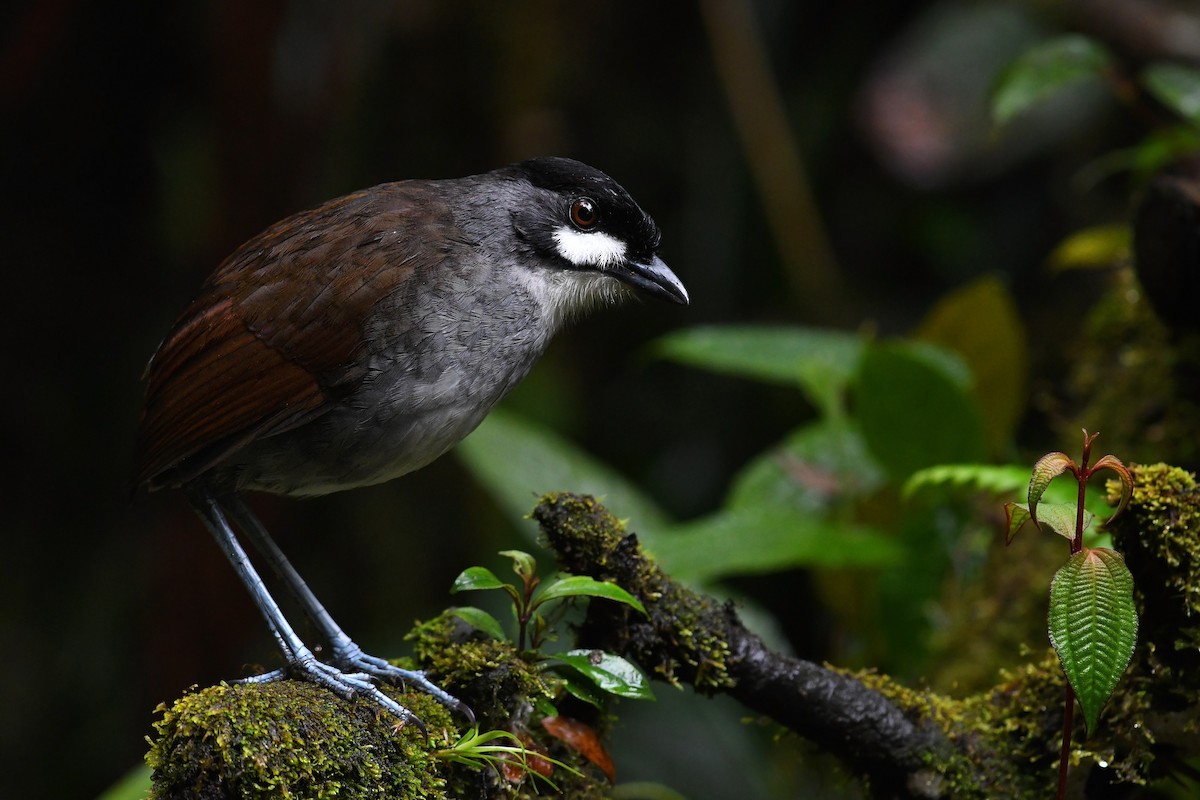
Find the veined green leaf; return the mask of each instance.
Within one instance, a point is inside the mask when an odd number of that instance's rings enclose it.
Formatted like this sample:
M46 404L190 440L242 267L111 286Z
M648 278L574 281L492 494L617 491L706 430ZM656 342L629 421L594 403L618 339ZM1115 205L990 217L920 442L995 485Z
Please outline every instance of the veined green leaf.
M559 577L544 587L537 597L538 602L576 596L598 597L626 604L645 614L645 609L639 600L627 591L615 583L600 581L588 576L572 576Z
M1132 657L1136 643L1138 623L1132 592L1133 580L1122 556L1110 549L1085 549L1073 556L1056 574L1052 582L1049 618L1050 639L1084 712L1087 731L1093 734L1102 707L1111 695Z
M514 573L523 578L529 577L536 574L536 561L532 555L520 550L506 550L498 552L498 554L512 559Z
M1115 517L1123 511L1131 499L1133 490L1133 480L1131 472L1119 459L1111 455L1105 455L1091 467L1092 473L1104 469L1109 469L1117 473L1122 487L1121 497L1117 509L1109 518Z
M1006 545L1009 545L1014 540L1017 533L1024 527L1026 523L1031 521L1031 516L1026 505L1014 502L1009 502L1004 505L1007 520L1006 529Z
M463 591L482 590L498 588L502 588L506 585L493 573L485 567L477 566L467 568L456 578L451 588L451 594Z
M598 650L580 649L554 655L550 659L559 661L571 667L589 678L605 691L618 696L635 699L654 699L647 679L632 663L617 655Z
M1038 521L1038 505L1044 492L1054 478L1070 469L1074 471L1075 463L1063 453L1055 451L1042 456L1034 466L1029 484L1027 496L1028 509L1034 520Z
M576 673L572 672L560 676L564 681L563 685L567 692L578 699L600 709L604 708L606 698L594 682Z
M1040 507L1040 515L1036 521L1040 528L1052 532L1065 538L1070 541L1074 539L1076 531L1077 513L1077 504L1073 502L1066 503L1043 503ZM1085 508L1082 519L1082 528L1086 533L1094 520L1094 515Z
M498 620L489 613L477 607L465 606L450 609L450 613L462 619L475 628L498 640L505 640L506 636L502 627Z
M1069 540L1073 540L1075 533L1077 504L1073 501L1058 503L1043 502L1039 508L1039 517L1036 524L1039 529L1057 534ZM1014 537L1027 522L1033 522L1027 504L1011 502L1005 504L1007 519L1006 544L1010 544ZM1096 515L1088 510L1086 503L1083 518L1083 531L1086 537ZM1085 538L1090 544L1108 544L1111 540L1107 534L1090 534L1091 538Z

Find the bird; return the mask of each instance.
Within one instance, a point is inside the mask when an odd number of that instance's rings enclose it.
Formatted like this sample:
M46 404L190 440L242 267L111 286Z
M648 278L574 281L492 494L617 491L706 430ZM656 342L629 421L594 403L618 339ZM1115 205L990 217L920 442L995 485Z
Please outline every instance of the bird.
M683 284L659 256L661 230L625 189L605 173L571 158L539 157L460 179L396 181L346 195L277 222L240 246L209 276L161 342L144 370L145 396L136 436L132 490L181 489L252 597L283 657L284 667L242 680L261 683L290 677L318 684L347 699L363 697L407 724L422 720L378 688L382 684L414 685L474 722L473 710L418 671L403 669L365 652L333 619L241 497L247 491L306 498L381 483L426 466L465 438L529 371L555 334L577 317L632 296L647 296L686 306L691 301ZM248 542L288 590L330 649L321 660L284 615L243 545Z

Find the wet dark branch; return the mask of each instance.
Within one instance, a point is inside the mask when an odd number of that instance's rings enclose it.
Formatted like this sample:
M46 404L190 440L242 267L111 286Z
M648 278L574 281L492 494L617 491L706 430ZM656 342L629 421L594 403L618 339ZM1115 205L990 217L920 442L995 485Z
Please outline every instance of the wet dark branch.
M764 714L842 758L865 773L893 782L899 776L918 775L928 765L931 752L948 752L949 745L934 725L914 723L885 696L851 677L813 663L776 653L739 624L729 626L734 655L730 663L730 675L737 682L728 692L749 708Z
M937 779L927 773L932 760L953 750L941 731L930 722L912 718L886 696L847 674L773 651L741 623L732 604L720 602L675 583L643 554L635 536L625 532L620 522L591 497L560 493L544 498L534 513L564 571L614 581L636 595L647 605L648 617L613 603L592 603L580 634L580 645L626 654L665 681L690 684L703 693L723 692L845 760L853 769L874 779L873 785L890 785L889 796L938 797Z

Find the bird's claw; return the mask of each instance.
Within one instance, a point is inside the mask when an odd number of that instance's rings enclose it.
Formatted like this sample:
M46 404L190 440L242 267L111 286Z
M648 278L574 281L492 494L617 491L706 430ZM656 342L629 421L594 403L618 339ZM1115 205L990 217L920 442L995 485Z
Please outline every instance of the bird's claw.
M401 704L385 694L375 685L376 681L402 685L411 684L433 697L452 710L457 711L467 718L470 724L474 724L475 716L467 705L427 679L423 671L400 668L381 658L364 653L356 644L335 650L336 666L321 661L310 653L301 653L286 667L241 679L237 683L265 683L291 678L308 681L324 687L347 700L359 695L398 717L403 725L414 724L425 732L425 725L418 717Z
M468 706L429 680L422 670L409 670L399 667L384 659L365 653L354 642L334 649L334 662L344 670L363 673L383 682L403 685L412 684L436 699L448 708L461 714L468 719L469 724L475 724L475 714Z

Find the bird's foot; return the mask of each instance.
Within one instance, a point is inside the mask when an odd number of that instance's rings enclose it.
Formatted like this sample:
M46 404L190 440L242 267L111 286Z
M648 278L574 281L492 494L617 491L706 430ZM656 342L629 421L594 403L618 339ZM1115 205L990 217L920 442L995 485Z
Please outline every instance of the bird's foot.
M401 704L382 692L373 682L378 676L366 670L343 669L320 661L309 650L296 654L287 667L242 679L238 683L266 683L289 678L308 681L328 689L348 701L357 696L366 699L397 717L402 725L415 724L422 732L427 733L426 727L420 718ZM474 717L466 706L422 677L423 683L417 682L421 687L432 686L437 692L429 692L449 707L462 709L473 723ZM398 670L408 675L410 671ZM453 703L445 703L448 697Z
M333 648L333 661L343 670L351 674L366 675L391 684L414 685L440 702L446 707L463 715L471 725L475 723L474 713L468 706L429 680L423 671L403 669L392 664L386 660L366 653L352 641L336 644Z
M374 681L381 681L391 684L412 684L433 697L447 707L462 714L470 724L476 723L473 711L464 703L430 681L422 671L400 668L381 658L367 654L353 641L334 647L333 658L336 666L320 661L311 652L306 650L298 654L287 667L242 679L239 683L264 683L290 678L305 680L327 688L345 699L362 696L395 715L405 724L412 723L425 730L423 722L408 709L379 690Z

